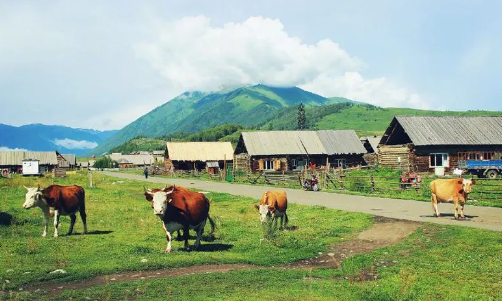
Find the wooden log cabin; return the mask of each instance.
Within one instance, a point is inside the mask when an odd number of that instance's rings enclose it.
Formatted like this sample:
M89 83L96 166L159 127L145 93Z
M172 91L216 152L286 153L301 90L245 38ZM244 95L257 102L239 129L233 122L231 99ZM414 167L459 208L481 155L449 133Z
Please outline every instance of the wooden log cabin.
M502 116L395 116L381 139L378 149L379 166L395 169L401 169L408 172L434 172L439 175L449 173L459 166L459 158L463 159L470 154L478 154L478 156L502 151Z
M243 132L238 141L234 155L234 169L250 172L273 171L285 171L298 170L306 166L310 168L343 167L350 167L360 165L365 165L363 155L367 152L354 130L321 130L319 131L271 131Z

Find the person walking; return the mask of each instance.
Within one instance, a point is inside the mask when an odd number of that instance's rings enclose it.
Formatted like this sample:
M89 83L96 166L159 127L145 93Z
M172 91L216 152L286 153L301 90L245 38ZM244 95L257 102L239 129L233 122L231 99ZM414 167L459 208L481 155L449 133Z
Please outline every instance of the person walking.
M146 180L148 177L148 167L145 167L144 169L144 173Z

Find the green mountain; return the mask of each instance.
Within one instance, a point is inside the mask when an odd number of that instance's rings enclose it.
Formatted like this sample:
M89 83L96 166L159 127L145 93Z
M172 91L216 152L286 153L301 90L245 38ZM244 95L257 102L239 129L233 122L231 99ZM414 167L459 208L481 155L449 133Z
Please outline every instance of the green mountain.
M193 133L222 124L235 123L248 127L261 125L278 115L287 107L296 107L302 102L306 107L321 106L331 102L328 99L313 93L308 92L296 87L285 88L256 85L257 86L242 87L229 91L212 93L188 92L182 94L131 123L113 135L93 150L93 154L100 154L137 136L154 137L164 136L177 132Z
M319 107L313 107L307 108L305 113L309 129L354 129L360 136L373 135L380 135L384 133L394 116L501 116L502 112L490 111L440 111L424 110L404 108L382 108L367 104L355 102L341 102ZM297 108L287 108L284 112L267 122L262 128L266 130L294 130L296 126L297 116Z

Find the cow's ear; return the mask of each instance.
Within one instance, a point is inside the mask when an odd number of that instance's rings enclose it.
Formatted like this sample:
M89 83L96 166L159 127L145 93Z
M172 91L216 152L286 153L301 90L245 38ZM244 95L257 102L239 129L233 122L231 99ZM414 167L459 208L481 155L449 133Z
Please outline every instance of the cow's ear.
M476 184L476 182L477 181L473 180L471 182L472 185Z
M256 204L254 204L254 208L257 210L259 210L259 206Z
M461 184L463 184L463 180L461 179L456 183Z
M268 206L268 210L271 212L275 211L275 207L273 206Z
M153 202L153 195L151 193L145 192L144 194L147 201L151 202L152 200Z
M29 190L29 188L23 185L24 188L28 190Z

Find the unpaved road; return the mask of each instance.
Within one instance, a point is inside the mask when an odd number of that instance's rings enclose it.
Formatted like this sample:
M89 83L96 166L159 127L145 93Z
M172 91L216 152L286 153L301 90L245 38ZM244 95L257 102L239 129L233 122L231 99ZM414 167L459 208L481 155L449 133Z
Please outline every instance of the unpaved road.
M422 222L429 222L441 224L464 226L485 229L502 232L502 208L472 206L466 205L464 211L468 218L461 220L454 220L453 215L454 208L452 204L440 204L439 208L442 218L433 217L431 202L360 196L322 192L314 192L295 189L284 189L288 195L288 201L304 205L320 205L341 210L366 213L391 218ZM142 176L138 175L104 171L100 173L114 177L146 181L153 184L146 184L149 188L160 187L166 184L173 184L205 191L223 192L235 195L241 195L254 198L258 200L265 191L278 188L274 187L257 186L185 179L152 177L146 179Z

